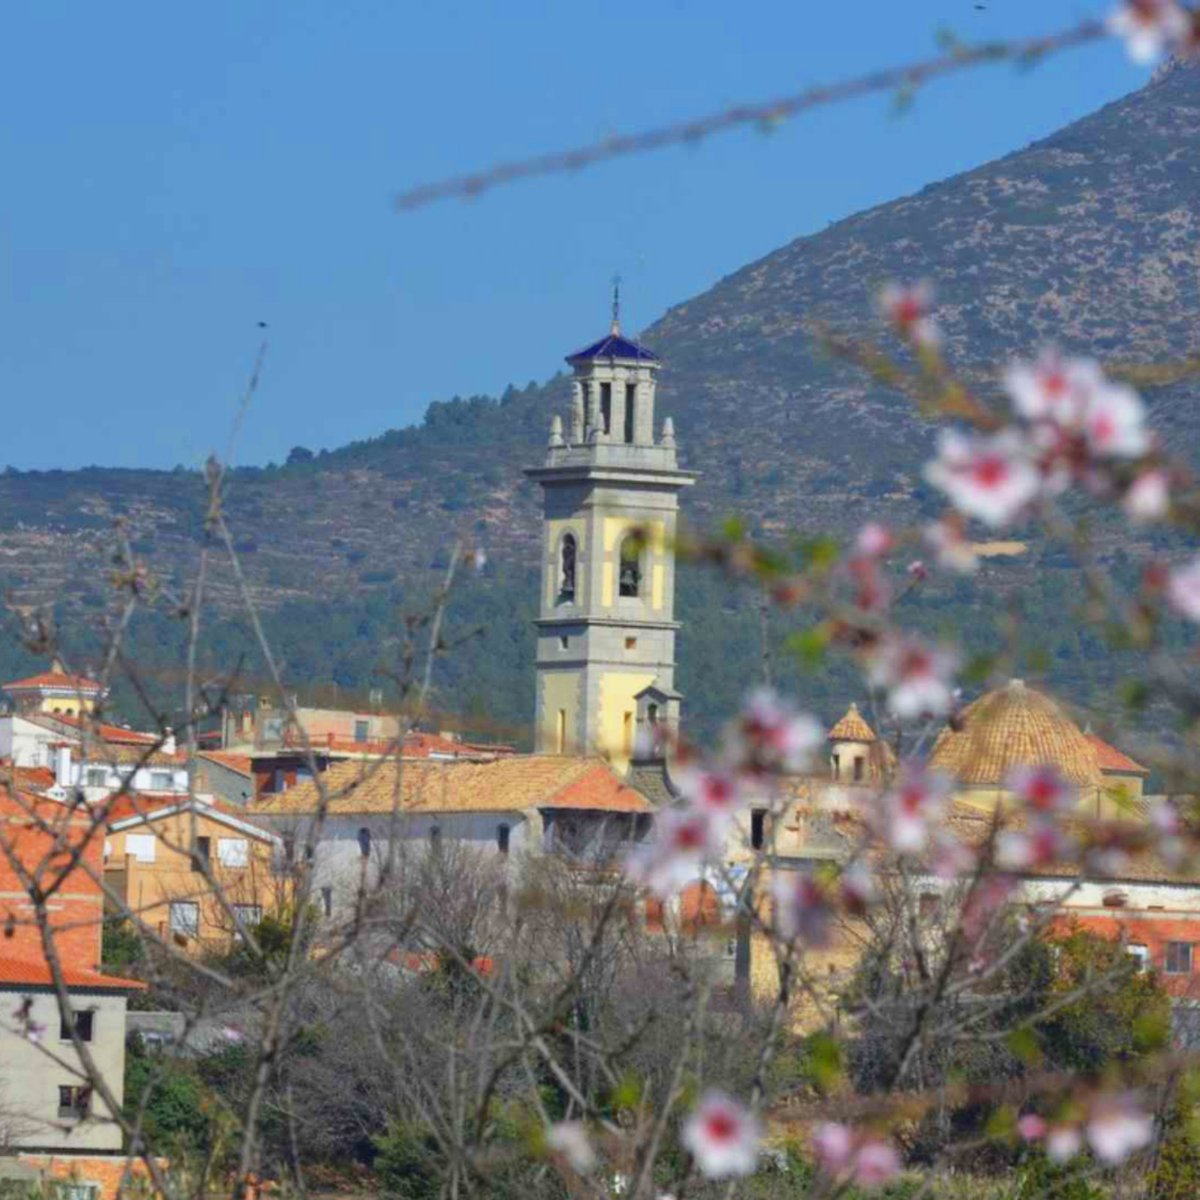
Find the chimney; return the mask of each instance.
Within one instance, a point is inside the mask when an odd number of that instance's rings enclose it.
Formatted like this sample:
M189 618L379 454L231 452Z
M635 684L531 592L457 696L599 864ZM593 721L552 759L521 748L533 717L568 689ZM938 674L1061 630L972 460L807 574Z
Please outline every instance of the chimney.
M56 748L55 755L55 772L56 784L63 789L71 788L73 782L71 778L72 768L72 754L70 745L61 745Z
M165 754L174 755L177 751L177 741L172 727L166 727L164 731L164 737L162 745L162 750Z

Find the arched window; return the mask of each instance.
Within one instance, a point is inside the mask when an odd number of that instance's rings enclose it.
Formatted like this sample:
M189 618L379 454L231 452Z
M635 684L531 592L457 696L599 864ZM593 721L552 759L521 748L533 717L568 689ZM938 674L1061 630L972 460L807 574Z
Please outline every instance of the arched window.
M358 830L357 839L361 855L365 858L369 856L371 845L371 833L369 828L363 827Z
M628 534L621 543L619 551L619 596L624 597L638 597L640 593L642 574L642 558L643 540L636 534Z
M569 533L563 537L560 548L560 572L558 596L559 603L573 603L576 595L576 578L577 544L575 536Z

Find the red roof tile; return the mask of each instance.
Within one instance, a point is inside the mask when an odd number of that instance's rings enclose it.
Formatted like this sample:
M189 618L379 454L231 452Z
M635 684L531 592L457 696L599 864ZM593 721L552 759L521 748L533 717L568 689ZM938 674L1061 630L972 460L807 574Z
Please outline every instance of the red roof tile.
M221 751L201 751L198 756L202 759L207 759L246 776L253 776L253 761L250 755Z
M0 956L0 986L53 986L54 980L49 964L45 961L27 960ZM68 987L122 990L144 990L147 986L144 982L107 975L90 969L64 964L61 969L63 981Z
M620 813L645 813L653 811L653 807L641 793L625 785L606 764L598 764L590 770L569 782L558 792L539 804L540 808L604 811Z
M1094 734L1086 732L1085 736L1094 748L1099 768L1103 772L1149 775L1149 770L1127 756L1122 752Z
M64 714L50 714L50 720L74 729L86 729L89 735L111 744L125 744L144 745L153 744L160 739L154 734L143 732L92 720L88 718L81 719L77 717Z
M98 693L104 690L103 685L97 681L56 671L50 671L19 680L2 683L0 687L8 691L14 691L44 689L67 689L73 691L87 693Z

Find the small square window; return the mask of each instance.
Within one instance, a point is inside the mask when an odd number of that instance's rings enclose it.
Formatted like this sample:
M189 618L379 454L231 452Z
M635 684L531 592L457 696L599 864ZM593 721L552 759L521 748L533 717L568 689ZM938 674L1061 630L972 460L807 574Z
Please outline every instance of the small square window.
M1150 967L1150 956L1148 946L1141 944L1128 944L1125 948L1127 954L1136 961L1137 965L1136 969L1139 974L1144 973Z
M1173 941L1166 944L1164 969L1166 974L1180 975L1192 973L1193 944L1189 942L1181 942Z
M633 650L637 648L637 637L625 637L625 650Z
M86 1086L68 1085L59 1085L58 1090L59 1101L58 1108L58 1115L60 1119L81 1119L89 1116L91 1100L91 1088Z
M86 769L85 780L86 786L90 787L101 788L106 786L108 778L108 772L106 768L100 767L90 767Z
M252 930L262 922L262 909L260 905L250 904L233 904L233 911L243 929ZM235 937L241 937L240 932L235 928Z
M194 938L198 936L199 928L199 905L194 902L171 902L169 909L169 923L171 933L180 936Z
M94 1013L91 1009L73 1012L75 1031L80 1041L89 1043L93 1040L94 1020ZM71 1029L68 1021L60 1020L60 1041L71 1041Z
M174 785L174 774L170 771L160 771L156 770L151 772L150 777L150 786L152 791L168 791L172 789Z
M564 634L565 635L560 635L559 640L560 649L565 650L569 650L569 636Z

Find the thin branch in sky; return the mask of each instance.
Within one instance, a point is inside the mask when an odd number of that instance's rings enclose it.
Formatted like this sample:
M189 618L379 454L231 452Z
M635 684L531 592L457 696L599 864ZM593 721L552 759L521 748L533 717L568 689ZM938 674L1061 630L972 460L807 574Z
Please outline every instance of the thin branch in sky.
M1107 35L1104 24L1095 20L1089 20L1048 36L967 45L956 42L935 58L873 72L833 84L814 86L797 93L762 102L731 107L696 118L630 134L619 134L569 149L503 162L485 169L407 188L395 197L395 208L403 213L454 197L470 198L492 188L530 178L568 172L616 158L699 141L709 136L748 125L768 128L815 108L832 105L877 92L894 92L908 100L918 88L935 79L988 63L1011 62L1030 65L1058 52L1088 44Z

